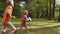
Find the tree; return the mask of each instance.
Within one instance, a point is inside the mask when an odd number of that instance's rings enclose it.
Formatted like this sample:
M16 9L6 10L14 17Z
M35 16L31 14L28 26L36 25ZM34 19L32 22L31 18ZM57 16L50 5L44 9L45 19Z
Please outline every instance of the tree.
M0 1L0 17L2 17L4 11L6 7L6 6L5 2Z
M59 13L58 22L60 22L60 6L59 9Z
M55 7L55 0L49 0L50 4L50 9L48 17L49 21L50 20L54 17Z
M53 0L53 9L52 16L54 19L55 13L55 1L57 0Z

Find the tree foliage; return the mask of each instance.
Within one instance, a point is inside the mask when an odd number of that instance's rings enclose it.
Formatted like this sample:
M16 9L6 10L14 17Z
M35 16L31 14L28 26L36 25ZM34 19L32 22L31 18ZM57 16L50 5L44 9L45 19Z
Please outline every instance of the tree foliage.
M19 4L22 0L14 0L15 4L14 8L13 9L13 15L15 15L15 16L20 18L22 16L22 12L23 12L25 8L26 7L27 7L29 11L29 15L30 17L41 18L47 18L48 16L48 14L49 10L48 12L49 8L49 1L47 0L30 0L26 1L28 0L23 0L24 1L26 2L26 6L24 7L21 7ZM1 0L0 3L0 16L2 16L2 14L4 11L6 7L6 2L5 4L6 1L5 0Z

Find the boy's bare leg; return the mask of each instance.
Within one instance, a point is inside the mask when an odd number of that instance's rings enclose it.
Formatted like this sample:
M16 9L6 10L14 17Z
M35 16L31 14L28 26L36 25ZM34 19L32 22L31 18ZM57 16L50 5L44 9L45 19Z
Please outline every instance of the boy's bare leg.
M28 32L28 28L26 26L26 32Z
M7 34L12 34L17 30L9 30L11 31Z
M5 34L5 32L0 32L0 34Z
M11 23L9 22L8 26L10 27L8 28L11 28L9 33L7 34L13 34L16 30L15 26Z
M2 25L2 31L1 29L0 34L5 34L7 27L6 29L6 25Z
M16 28L16 30L22 30L20 28Z

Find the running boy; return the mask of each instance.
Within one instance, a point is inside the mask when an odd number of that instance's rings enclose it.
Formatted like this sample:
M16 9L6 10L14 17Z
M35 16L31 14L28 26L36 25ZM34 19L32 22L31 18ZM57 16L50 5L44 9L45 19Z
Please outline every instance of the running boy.
M12 16L12 12L14 5L14 4L13 0L8 0L6 1L8 6L7 7L4 12L2 22L2 30L0 34L4 34L6 30L7 26L8 27L10 28L10 32L7 34L13 34L14 33L16 29L14 25L10 22L10 18L17 18L14 16Z
M22 29L24 26L26 29L26 33L28 31L27 24L26 25L27 20L26 19L28 15L28 10L24 10L22 20L20 27Z

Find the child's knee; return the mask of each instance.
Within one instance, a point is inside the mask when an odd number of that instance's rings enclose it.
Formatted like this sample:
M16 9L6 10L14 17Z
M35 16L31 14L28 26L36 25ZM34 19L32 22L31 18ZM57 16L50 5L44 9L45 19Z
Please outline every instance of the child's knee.
M16 30L16 28L13 29Z
M12 30L16 30L16 28L12 28L14 29L10 29Z

